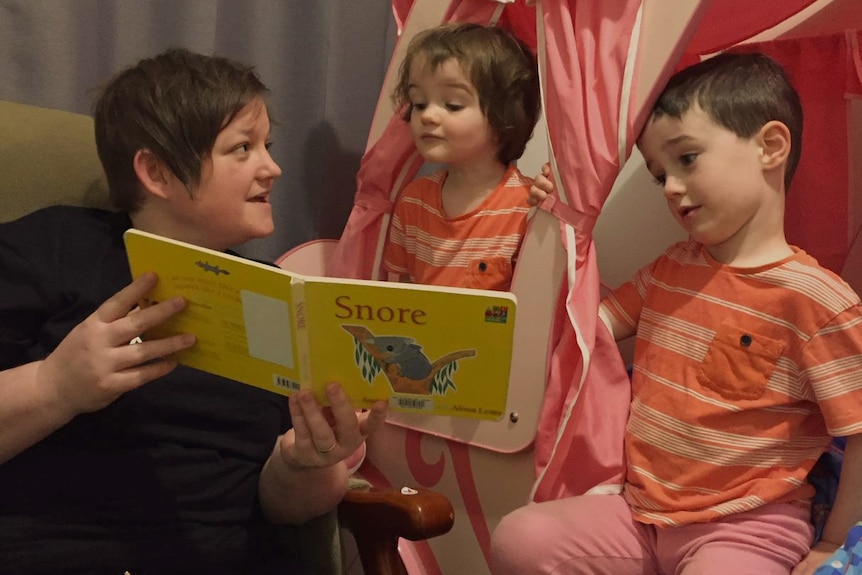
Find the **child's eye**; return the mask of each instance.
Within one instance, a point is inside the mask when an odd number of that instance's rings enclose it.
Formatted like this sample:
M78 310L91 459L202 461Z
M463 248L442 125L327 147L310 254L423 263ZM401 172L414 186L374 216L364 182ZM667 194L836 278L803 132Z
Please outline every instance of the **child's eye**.
M250 146L248 143L244 143L239 145L235 148L235 151L240 152L246 153L250 150Z
M695 161L698 155L697 153L687 153L680 156L680 161L681 165L686 166L691 166Z
M446 107L449 111L456 112L462 110L465 106L458 104L452 103L448 103L447 102Z
M666 175L664 174L659 174L657 175L653 175L653 179L656 184L663 187L665 185L666 179Z
M416 110L421 111L427 108L427 104L423 102L414 102L410 104L412 110Z
M267 141L265 144L265 148L266 150L270 150L273 145L273 142L271 141Z

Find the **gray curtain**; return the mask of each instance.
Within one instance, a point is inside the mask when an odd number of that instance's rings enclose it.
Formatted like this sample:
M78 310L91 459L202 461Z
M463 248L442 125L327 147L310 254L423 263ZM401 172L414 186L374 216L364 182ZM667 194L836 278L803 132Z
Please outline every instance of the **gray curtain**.
M270 113L277 124L273 126L273 155L284 171L272 200L277 230L271 237L249 243L239 249L247 255L270 261L297 243L320 237L339 237L352 204L356 173L394 42L394 24L389 0L0 0L0 98L89 114L96 90L113 72L174 45L228 57L254 65L271 90Z

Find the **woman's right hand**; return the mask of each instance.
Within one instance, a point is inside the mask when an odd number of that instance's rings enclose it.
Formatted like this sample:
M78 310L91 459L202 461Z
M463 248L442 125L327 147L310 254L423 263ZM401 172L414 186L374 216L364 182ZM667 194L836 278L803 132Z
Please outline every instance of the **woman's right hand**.
M37 378L43 389L50 389L71 416L104 408L123 394L166 374L177 366L171 354L195 345L195 337L189 333L135 344L129 344L149 329L162 323L185 308L185 301L181 298L173 298L144 309L136 309L137 303L152 290L158 281L155 273L146 273L107 300L92 314L72 330L38 368Z

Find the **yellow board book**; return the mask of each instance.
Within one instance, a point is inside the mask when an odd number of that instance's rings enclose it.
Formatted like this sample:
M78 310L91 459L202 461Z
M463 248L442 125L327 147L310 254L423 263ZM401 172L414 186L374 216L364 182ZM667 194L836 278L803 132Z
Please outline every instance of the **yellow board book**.
M505 413L517 298L512 293L375 281L306 276L261 263L132 229L123 236L133 277L155 270L160 279L144 306L181 294L187 300L187 309L144 337L156 338L177 333L193 333L197 338L196 346L176 355L182 364L285 395L303 388L312 388L320 401L325 401L324 386L331 381L341 382L355 407L368 407L379 399L387 400L392 410L497 420Z

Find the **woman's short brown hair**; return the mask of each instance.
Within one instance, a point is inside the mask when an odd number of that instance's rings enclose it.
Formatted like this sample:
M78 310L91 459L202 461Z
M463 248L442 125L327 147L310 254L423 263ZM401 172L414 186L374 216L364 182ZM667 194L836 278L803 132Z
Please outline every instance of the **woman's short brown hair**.
M224 58L199 54L183 49L174 48L154 57L145 59L115 75L103 89L94 106L94 118L97 149L107 180L111 198L117 209L133 212L140 208L144 198L133 165L134 154L143 149L150 150L191 192L200 181L202 162L210 157L217 135L244 106L257 97L265 97L268 91L252 67Z

